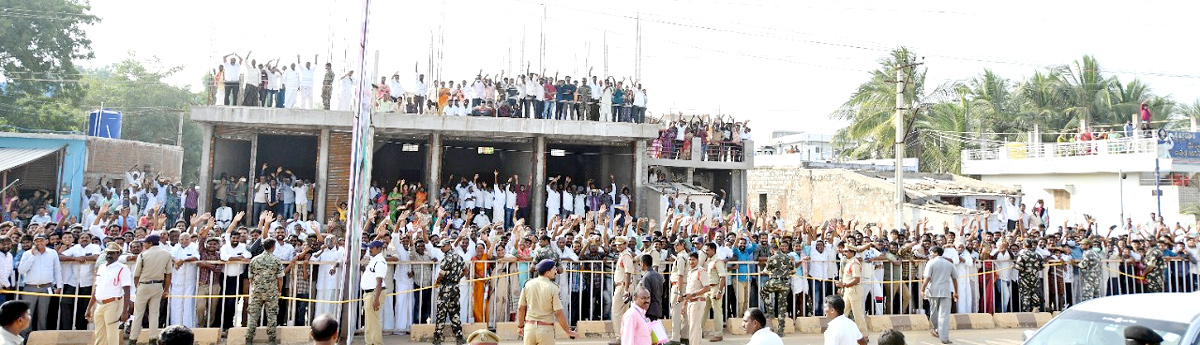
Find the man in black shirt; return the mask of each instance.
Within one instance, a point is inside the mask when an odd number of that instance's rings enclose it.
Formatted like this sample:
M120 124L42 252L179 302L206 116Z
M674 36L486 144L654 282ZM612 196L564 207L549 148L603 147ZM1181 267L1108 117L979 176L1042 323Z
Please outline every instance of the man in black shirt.
M652 256L648 254L639 256L640 260L641 270L645 273L641 281L641 286L650 291L651 299L646 311L646 316L652 321L657 320L662 318L662 308L664 277L654 269Z

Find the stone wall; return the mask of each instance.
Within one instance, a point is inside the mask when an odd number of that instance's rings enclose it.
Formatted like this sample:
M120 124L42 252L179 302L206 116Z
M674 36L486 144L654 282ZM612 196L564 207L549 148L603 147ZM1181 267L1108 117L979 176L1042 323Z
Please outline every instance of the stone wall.
M129 140L122 140L94 137L87 137L87 165L85 177L94 183L101 175L107 179L124 179L125 173L135 165L146 172L149 178L160 175L173 181L179 181L181 176L183 149L177 146L155 144Z
M772 214L779 210L790 225L800 216L811 221L821 221L834 218L847 218L851 215L864 223L877 222L890 222L893 216L893 199L894 191L878 181L872 180L853 172L842 169L757 168L749 171L747 200L751 210L758 212L764 211L764 207L761 203L762 195L766 195L765 211Z

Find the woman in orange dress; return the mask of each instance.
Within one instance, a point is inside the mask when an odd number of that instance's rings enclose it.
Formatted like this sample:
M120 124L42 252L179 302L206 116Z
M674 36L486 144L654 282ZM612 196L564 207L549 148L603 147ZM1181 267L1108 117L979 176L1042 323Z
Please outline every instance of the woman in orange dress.
M473 282L473 295L472 312L476 323L488 323L487 317L489 314L489 305L485 302L488 290L491 286L491 280L477 280ZM488 241L484 235L483 241L476 244L476 250L477 254L472 261L474 266L472 272L472 278L477 279L487 278L493 263L489 261L494 259L490 254L490 246L484 246Z
M444 114L444 110L449 101L450 93L450 88L447 88L445 82L441 82L440 88L439 88L437 93L438 97L437 113L440 115ZM451 86L453 86L453 82L451 82Z

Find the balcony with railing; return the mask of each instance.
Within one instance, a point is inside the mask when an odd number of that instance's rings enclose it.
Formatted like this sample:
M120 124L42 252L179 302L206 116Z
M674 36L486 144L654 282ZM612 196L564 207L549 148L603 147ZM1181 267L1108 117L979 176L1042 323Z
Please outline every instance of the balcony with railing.
M962 151L962 173L972 175L1057 173L1066 173L1154 171L1160 148L1156 139L1136 138L1122 138L1118 139L1053 143L1008 143L1003 146ZM1168 167L1171 159L1164 159L1159 162L1162 167Z
M645 154L649 165L658 166L685 167L707 169L753 169L753 149L747 154L747 148L753 148L753 141L748 140L739 142L729 141L710 142L703 144L701 138L692 138L685 146L683 141L664 140L658 138L647 141L647 149Z

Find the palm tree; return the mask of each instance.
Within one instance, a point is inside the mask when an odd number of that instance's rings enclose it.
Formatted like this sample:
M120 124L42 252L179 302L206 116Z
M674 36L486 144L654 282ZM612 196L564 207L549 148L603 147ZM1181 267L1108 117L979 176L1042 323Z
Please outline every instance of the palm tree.
M1074 61L1073 66L1060 66L1055 68L1063 82L1068 86L1067 100L1068 107L1063 110L1074 119L1089 124L1098 121L1102 123L1111 123L1113 119L1111 114L1105 106L1104 100L1111 87L1114 83L1113 79L1107 78L1102 74L1099 64L1092 56L1085 55L1081 60Z
M923 134L918 137L919 148L929 148L921 151L919 157L922 170L937 173L961 173L961 151L970 148L962 137L955 134L969 132L972 128L972 123L977 121L982 113L989 111L985 103L971 98L970 90L966 87L960 85L957 100L950 102L941 102L934 105L918 117L914 126L917 132Z
M907 65L913 60L914 54L904 46L892 51L889 57L879 61L881 66L870 73L870 79L862 84L857 89L838 111L830 116L835 119L850 120L850 124L835 134L834 141L835 147L846 147L841 156L850 159L867 159L893 156L895 140L895 128L894 124L896 101L896 72L899 67ZM909 82L904 93L907 104L921 104L926 73L924 69L910 68ZM916 112L905 112L906 140L912 132L912 121L915 117Z

